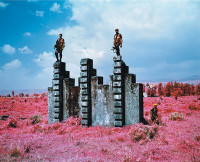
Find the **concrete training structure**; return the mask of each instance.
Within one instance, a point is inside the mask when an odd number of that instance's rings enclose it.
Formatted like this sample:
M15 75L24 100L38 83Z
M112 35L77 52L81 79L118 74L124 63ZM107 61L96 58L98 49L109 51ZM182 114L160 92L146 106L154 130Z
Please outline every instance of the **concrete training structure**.
M81 65L80 70L79 86L75 86L75 79L70 78L70 72L65 70L65 62L55 62L54 67L54 76L52 82L52 87L48 87L48 123L60 122L67 119L70 116L79 117L77 116L81 115L81 124L89 126L112 126L121 127L125 125L131 125L135 123L139 123L144 121L143 114L143 85L140 83L136 83L136 74L129 74L129 68L123 61L121 56L114 57L113 74L114 75L110 75L110 80L109 85L103 85L103 77L97 75L97 71L93 67L93 60L88 58L82 59L80 62Z

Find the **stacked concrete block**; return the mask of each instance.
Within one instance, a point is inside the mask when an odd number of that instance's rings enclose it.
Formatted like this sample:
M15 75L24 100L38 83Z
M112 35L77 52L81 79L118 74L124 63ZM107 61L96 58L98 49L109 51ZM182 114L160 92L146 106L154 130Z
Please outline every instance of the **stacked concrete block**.
M79 117L81 114L81 124L88 126L111 126L122 127L125 125L131 125L135 123L143 122L143 88L142 84L136 83L136 76L133 74L129 74L129 69L123 61L121 56L114 57L113 73L110 77L110 81L109 85L103 85L103 77L97 76L97 71L93 67L93 60L86 58L80 61L81 66L80 67L81 73L80 71L79 85L77 88L75 85L75 80L71 78L69 72L65 70L65 63L61 62L56 62L54 65L54 77L52 82L53 86L48 88L48 100L48 122L51 123L57 122L68 119L70 116Z
M121 56L118 56L114 58L114 67L113 74L114 72L113 79L113 86L114 104L114 120L115 118L114 125L117 127L123 127L121 126L125 125L125 76L128 72L128 68L122 60Z
M69 88L69 86L74 86L74 84L75 80L70 78L69 75L69 71L66 71L65 68L65 63L63 62L58 62L58 61L54 63L53 68L54 66L54 71L52 83L52 87L49 87L48 90L49 93L48 96L49 101L48 106L49 117L48 118L48 123L60 122L61 121L65 118L67 118L67 115L65 109L63 108L65 103L66 103L66 95L63 95L66 93L67 95ZM66 78L68 81L68 83L66 85L64 81ZM63 92L64 90L64 93Z
M92 113L91 96L91 77L96 75L96 71L97 70L93 69L93 60L86 58L85 59L81 59L80 63L81 65L80 70L81 68L80 76L81 74L80 81L80 95L81 99L80 103L81 111L81 119L82 117L81 124L84 125L91 126L92 122Z
M65 70L65 63L63 62L55 62L54 65L54 71L52 83L53 89L53 123L56 122L62 121L63 109L63 87L62 89L63 85L62 80L63 80L63 76L66 75Z

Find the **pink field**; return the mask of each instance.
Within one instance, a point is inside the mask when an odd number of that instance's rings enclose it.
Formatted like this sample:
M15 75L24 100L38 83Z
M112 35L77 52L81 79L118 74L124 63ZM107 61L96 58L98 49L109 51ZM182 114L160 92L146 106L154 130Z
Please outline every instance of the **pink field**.
M47 96L39 97L20 98L16 97L12 98L0 98L0 161L73 161L200 161L200 103L199 96L192 96L178 97L178 101L171 97L164 97L161 101L158 97L144 98L144 116L150 125L137 124L120 128L91 127L87 128L80 125L80 119L69 118L66 122L53 124L47 124L47 111L48 107L47 102ZM150 122L149 112L154 103L158 103L159 117L161 122L159 126ZM6 120L5 116L10 116Z

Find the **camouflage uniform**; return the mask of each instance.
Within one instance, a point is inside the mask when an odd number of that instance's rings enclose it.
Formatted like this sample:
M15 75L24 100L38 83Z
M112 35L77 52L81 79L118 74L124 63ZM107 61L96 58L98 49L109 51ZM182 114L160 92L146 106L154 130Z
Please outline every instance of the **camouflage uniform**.
M154 107L150 110L151 120L153 121L157 121L158 119L158 113L157 115L158 112L157 105L155 106L154 104Z
M54 48L56 48L55 54L57 59L57 61L59 61L58 58L58 53L60 53L60 62L62 58L62 50L64 49L65 45L64 39L62 38L62 34L59 35L61 35L60 38L58 38L54 46Z
M118 34L119 29L115 29L116 33L114 36L114 44L113 42L114 46L113 48L117 50L116 51L117 56L121 55L120 54L120 50L119 45L122 49L122 36L119 32Z

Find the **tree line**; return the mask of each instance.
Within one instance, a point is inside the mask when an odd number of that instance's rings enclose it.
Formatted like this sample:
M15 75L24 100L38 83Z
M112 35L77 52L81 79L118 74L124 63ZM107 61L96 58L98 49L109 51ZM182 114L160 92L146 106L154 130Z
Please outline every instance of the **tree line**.
M177 81L173 82L168 82L167 84L163 85L163 83L159 83L158 85L149 85L147 82L146 87L144 84L143 87L144 92L146 92L148 97L162 96L167 97L174 96L176 97L183 96L200 95L200 83L197 85L195 85L187 83L183 84L185 83L176 82Z

